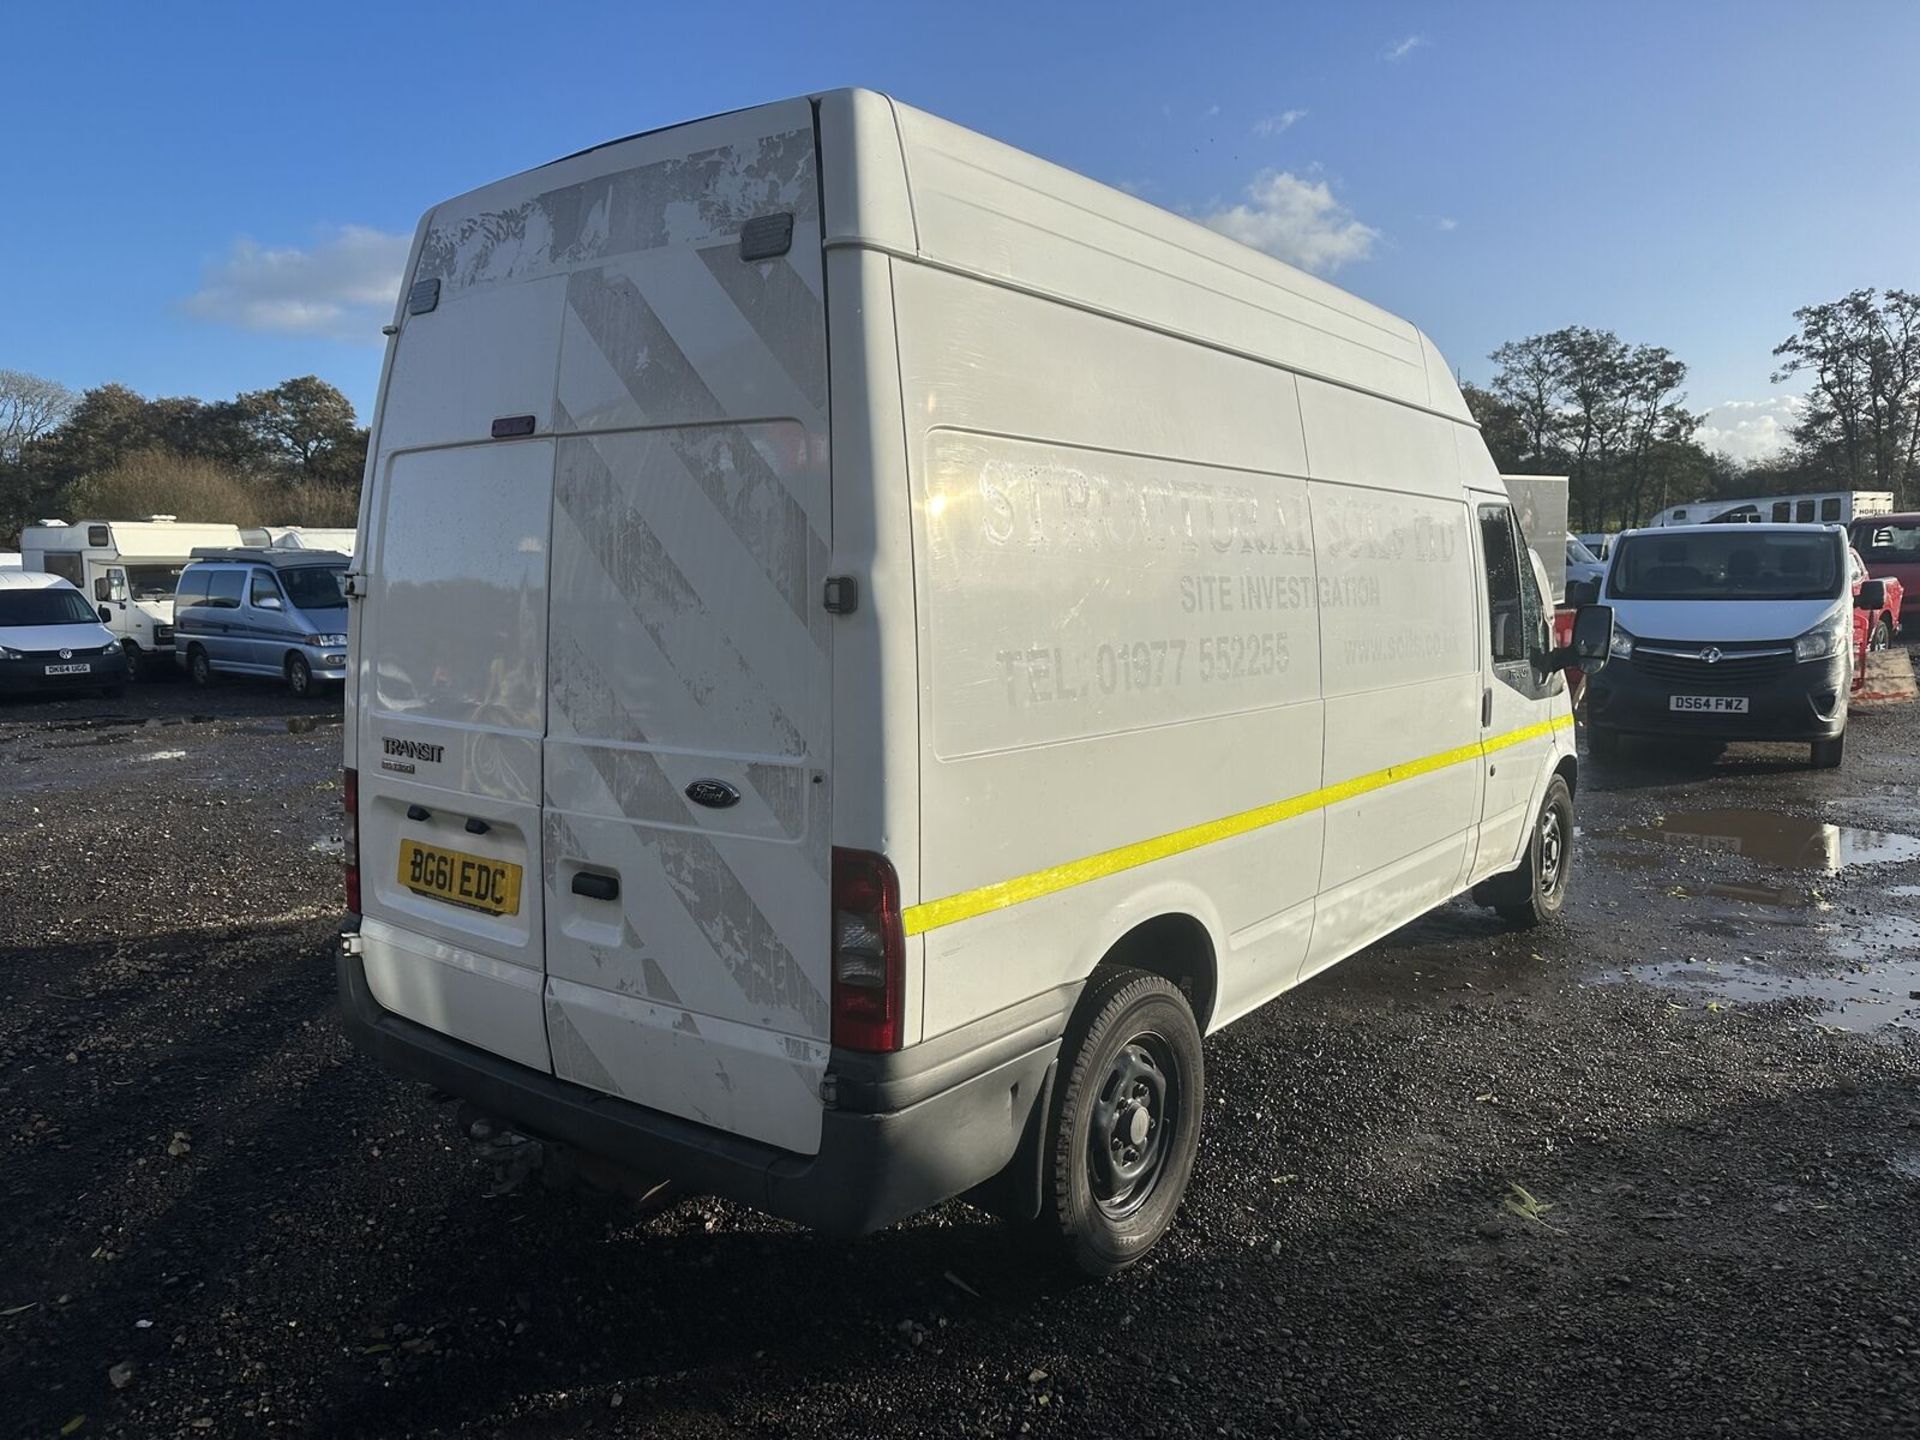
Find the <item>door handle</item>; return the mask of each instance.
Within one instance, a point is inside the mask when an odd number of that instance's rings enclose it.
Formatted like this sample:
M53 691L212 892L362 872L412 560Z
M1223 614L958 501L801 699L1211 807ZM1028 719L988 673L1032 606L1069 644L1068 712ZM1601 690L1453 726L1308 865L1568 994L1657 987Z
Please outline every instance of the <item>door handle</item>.
M606 901L615 900L619 894L619 881L616 876L582 871L575 874L571 882L572 893L588 898Z
M1492 719L1492 706L1493 696L1491 687L1484 687L1481 703L1481 713L1480 722L1483 728L1490 726Z
M410 821L418 822L425 821L431 818L431 812L424 806L416 804L410 804L406 812L406 818Z

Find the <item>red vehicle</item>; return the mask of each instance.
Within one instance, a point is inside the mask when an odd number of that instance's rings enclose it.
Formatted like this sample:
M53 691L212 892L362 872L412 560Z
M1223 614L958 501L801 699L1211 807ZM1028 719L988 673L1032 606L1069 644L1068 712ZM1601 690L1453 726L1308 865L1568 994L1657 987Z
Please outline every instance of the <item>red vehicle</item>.
M1906 591L1900 579L1891 575L1871 577L1880 581L1884 592L1884 604L1879 607L1862 606L1859 601L1863 585L1869 577L1868 568L1857 548L1849 551L1852 590L1855 597L1854 620L1855 659L1853 688L1860 689L1866 677L1868 651L1889 649L1901 630L1900 619Z
M1905 512L1858 518L1850 526L1850 536L1853 547L1874 577L1896 579L1902 588L1906 602L1916 605L1915 619L1920 621L1920 512Z

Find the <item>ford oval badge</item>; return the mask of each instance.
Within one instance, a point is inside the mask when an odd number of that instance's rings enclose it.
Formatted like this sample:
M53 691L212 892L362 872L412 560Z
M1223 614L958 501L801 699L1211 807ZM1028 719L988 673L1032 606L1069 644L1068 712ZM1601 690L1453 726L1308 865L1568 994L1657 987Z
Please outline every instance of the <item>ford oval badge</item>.
M685 793L691 801L705 807L719 809L729 808L740 802L740 792L731 785L721 780L712 778L701 778L690 782L685 788Z

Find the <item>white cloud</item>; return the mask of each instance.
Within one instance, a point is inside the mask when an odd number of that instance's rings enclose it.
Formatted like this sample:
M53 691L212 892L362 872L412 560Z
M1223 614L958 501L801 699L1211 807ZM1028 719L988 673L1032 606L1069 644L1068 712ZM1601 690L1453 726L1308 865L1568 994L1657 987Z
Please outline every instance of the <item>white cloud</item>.
M343 226L327 231L311 248L268 248L243 235L225 258L205 268L200 289L181 303L184 311L199 318L251 330L379 342L381 326L390 319L410 246L410 237L361 226Z
M1330 274L1349 263L1367 258L1380 232L1356 219L1344 204L1335 199L1326 180L1305 181L1289 172L1262 170L1246 188L1246 202L1199 217L1204 224L1229 237L1315 273Z
M1459 223L1456 218L1448 216L1442 216L1437 218L1436 224L1438 229L1444 232L1450 232L1458 229Z
M1751 461L1766 458L1785 448L1790 443L1792 427L1798 423L1805 406L1804 398L1791 395L1776 395L1760 400L1735 400L1723 402L1707 410L1695 439L1708 451L1724 453L1738 461Z
M1251 128L1254 135L1262 137L1270 137L1281 134L1307 116L1308 110L1295 108L1287 110L1258 119Z
M1385 52L1382 58L1389 61L1399 61L1405 59L1415 50L1431 43L1425 36L1413 34L1407 36Z
M1221 107L1217 104L1212 104L1204 113L1203 118L1213 118L1219 115Z

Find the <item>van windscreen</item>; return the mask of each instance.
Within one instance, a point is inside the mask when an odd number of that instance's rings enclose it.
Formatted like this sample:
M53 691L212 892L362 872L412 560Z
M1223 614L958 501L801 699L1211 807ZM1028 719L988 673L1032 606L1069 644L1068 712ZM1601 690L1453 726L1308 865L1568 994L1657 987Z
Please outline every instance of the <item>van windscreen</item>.
M51 587L43 589L0 591L0 626L35 626L98 623L98 616L82 595L74 590L62 587Z
M300 566L281 569L279 577L291 603L297 609L303 611L344 607L346 602L343 588L344 566Z
M182 564L159 563L155 564L130 564L125 567L131 598L138 600L166 600L174 595L183 568Z
M1738 600L1815 599L1839 595L1844 574L1840 536L1830 532L1758 532L1747 528L1713 528L1628 536L1617 543L1608 577L1609 598L1657 600Z

